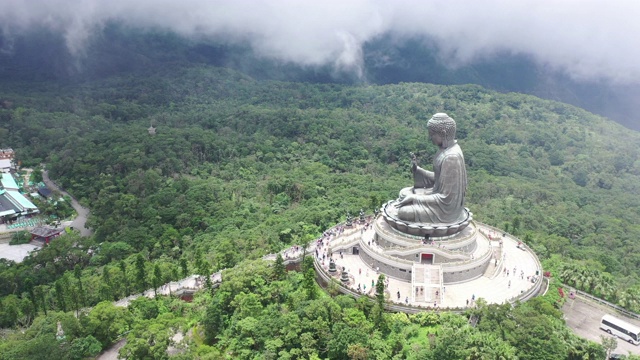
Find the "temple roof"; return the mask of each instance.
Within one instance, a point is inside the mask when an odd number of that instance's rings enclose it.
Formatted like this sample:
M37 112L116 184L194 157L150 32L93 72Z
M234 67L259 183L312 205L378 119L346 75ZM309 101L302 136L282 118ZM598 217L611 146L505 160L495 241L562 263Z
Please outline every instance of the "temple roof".
M65 228L55 228L48 226L40 226L36 227L30 231L31 234L39 237L46 238L53 236L55 236L63 232Z

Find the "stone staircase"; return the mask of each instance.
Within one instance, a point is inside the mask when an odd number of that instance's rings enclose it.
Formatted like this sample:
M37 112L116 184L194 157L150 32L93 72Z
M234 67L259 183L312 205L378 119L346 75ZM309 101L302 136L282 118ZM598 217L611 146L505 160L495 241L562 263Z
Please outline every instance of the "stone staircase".
M443 273L441 265L423 264L416 263L412 266L411 297L411 302L423 303L426 305L431 305L434 303L440 303L443 295Z
M499 274L502 269L503 264L502 257L502 249L498 246L493 246L492 244L493 248L493 257L490 261L483 275L485 277L490 279L494 278ZM496 259L498 260L496 265Z

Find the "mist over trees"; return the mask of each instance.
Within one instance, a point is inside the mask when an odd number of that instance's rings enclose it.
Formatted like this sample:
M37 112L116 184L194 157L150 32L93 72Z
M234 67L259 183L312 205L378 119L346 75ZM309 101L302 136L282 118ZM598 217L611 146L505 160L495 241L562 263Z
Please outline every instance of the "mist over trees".
M445 85L477 84L500 92L521 92L547 99L569 103L607 117L631 129L640 130L640 106L636 100L640 94L640 85L613 83L601 80L575 80L556 68L541 63L529 55L505 51L467 63L458 63L443 58L441 45L427 36L400 38L390 35L380 36L364 43L362 49L362 63L355 72L352 68L338 69L331 64L308 66L294 62L268 58L256 53L248 42L232 42L200 37L184 37L172 32L155 29L133 29L117 21L110 21L100 33L91 37L86 47L78 54L70 55L63 35L42 27L35 27L24 33L0 32L0 78L7 80L55 80L65 82L101 78L171 64L204 64L226 67L240 71L256 79L320 83L365 84L396 84L402 82L420 82Z

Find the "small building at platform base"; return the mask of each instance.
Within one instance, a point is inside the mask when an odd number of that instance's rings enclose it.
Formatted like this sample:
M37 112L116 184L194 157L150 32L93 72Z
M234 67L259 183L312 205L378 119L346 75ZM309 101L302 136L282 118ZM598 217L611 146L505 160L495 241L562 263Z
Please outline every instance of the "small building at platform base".
M50 241L50 240L58 236L63 232L64 232L64 228L56 228L49 226L38 226L30 231L32 241L33 240L44 240L47 245Z

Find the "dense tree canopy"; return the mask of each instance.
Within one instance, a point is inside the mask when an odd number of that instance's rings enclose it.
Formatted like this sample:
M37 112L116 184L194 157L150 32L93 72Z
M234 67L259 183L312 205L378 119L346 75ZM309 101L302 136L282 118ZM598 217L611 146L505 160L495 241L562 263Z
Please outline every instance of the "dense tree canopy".
M0 270L0 327L35 326L54 314L94 306L97 312L107 302L189 274L221 270L293 244L304 244L360 207L372 212L409 183L409 152L416 152L422 164L429 164L436 149L427 140L426 122L433 113L445 111L455 119L469 174L468 205L475 218L518 235L536 251L550 269L568 283L637 311L640 305L638 285L640 214L636 211L640 196L640 135L574 107L519 94L498 94L476 86L440 86L425 84L358 86L258 81L232 70L204 66L154 68L148 72L83 83L7 83L0 91L0 146L14 147L22 164L33 167L45 162L51 176L93 211L88 224L96 230L89 239L67 234L19 264L4 263ZM214 292L202 318L202 338L209 350L245 355L256 351L278 357L386 358L408 354L400 337L416 337L417 358L433 358L432 351L440 342L426 344L424 338L433 331L451 343L446 350L465 358L492 350L497 356L527 358L544 343L553 344L549 351L570 356L573 351L590 351L590 347L567 337L548 339L541 335L564 330L561 320L530 304L516 309L511 316L534 319L535 326L519 329L508 322L485 332L455 325L455 318L429 331L417 320L360 307L343 298L327 299L305 280L305 274L284 276L280 265L278 273L255 284L243 283ZM105 314L80 319L84 335L71 347L80 353L110 344L127 328L133 339L125 351L129 357L156 356L171 334L162 328L181 326L178 318L141 316L139 321L105 308ZM95 320L105 318L119 325L114 333L101 331ZM488 319L504 310L488 306L482 316ZM540 340L522 345L516 343L531 336ZM139 337L158 339L151 342L133 341ZM150 124L157 128L154 136L147 131ZM327 313L307 314L323 307Z

